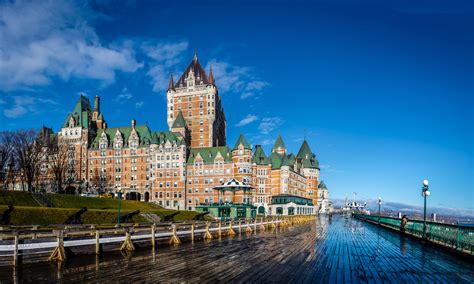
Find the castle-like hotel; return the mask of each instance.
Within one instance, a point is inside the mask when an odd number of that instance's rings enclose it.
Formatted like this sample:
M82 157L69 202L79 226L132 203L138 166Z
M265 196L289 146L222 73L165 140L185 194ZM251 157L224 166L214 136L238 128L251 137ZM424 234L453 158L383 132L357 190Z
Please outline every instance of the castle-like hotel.
M129 126L109 127L100 108L100 98L96 96L92 107L87 97L81 95L73 110L66 118L59 133L42 133L46 135L57 136L57 141L68 144L74 164L75 179L80 182L82 187L95 192L123 192L127 198L153 202L167 208L193 210L196 206L221 201L225 202L235 198L235 202L250 203L262 209L268 210L271 197L279 195L290 195L311 199L316 207L325 194L318 193L319 162L305 139L296 155L288 151L281 136L278 136L270 153L266 154L260 145L251 146L242 133L234 145L228 146L226 139L226 119L212 69L206 74L195 55L192 61L177 81L170 76L167 94L167 113L168 131L153 131L145 124L138 124L134 119ZM214 188L233 178L251 186L255 189L248 195L238 191L234 197L229 194L222 196ZM324 185L321 190L327 190Z

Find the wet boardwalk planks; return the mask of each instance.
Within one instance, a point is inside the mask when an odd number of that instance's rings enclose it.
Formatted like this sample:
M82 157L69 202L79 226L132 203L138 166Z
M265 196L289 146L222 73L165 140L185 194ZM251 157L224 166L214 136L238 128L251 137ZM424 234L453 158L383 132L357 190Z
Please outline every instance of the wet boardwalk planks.
M89 281L150 282L255 282L354 283L382 283L459 282L474 283L474 265L434 248L421 245L417 242L394 233L357 220L334 217L331 221L326 217L320 217L315 223L289 228L279 231L268 232L218 239L207 242L199 241L194 244L185 244L178 247L158 247L154 253L149 250L138 251L129 257L118 254L107 254L97 260L93 257L79 257L69 263L59 271L54 265L47 264L23 265L15 271L11 268L1 268L0 273L0 282L42 282L59 281L64 283Z

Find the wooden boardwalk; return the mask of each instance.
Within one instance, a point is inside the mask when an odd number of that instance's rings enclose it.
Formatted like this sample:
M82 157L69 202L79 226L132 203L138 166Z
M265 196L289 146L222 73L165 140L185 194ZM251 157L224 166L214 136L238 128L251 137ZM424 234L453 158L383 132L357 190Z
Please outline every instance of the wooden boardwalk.
M432 247L422 245L416 241L361 221L334 216L331 220L326 217L317 218L314 223L285 228L281 231L268 231L260 233L215 239L208 242L200 241L173 247L158 247L153 251L149 249L138 250L131 255L116 253L105 254L99 258L88 256L74 258L59 270L52 264L21 265L17 268L9 267L0 269L0 283L21 282L46 282L57 281L65 283L88 282L165 282L169 283L182 282L275 282L286 283L290 282L311 283L418 283L423 282L474 283L474 265L453 255L444 252Z

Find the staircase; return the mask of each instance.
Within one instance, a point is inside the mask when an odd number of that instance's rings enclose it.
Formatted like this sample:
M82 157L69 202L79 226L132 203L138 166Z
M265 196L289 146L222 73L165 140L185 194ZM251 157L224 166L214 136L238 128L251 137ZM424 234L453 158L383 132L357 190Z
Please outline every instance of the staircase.
M53 203L45 194L41 193L32 193L32 196L39 205L43 207L55 207Z
M161 222L161 218L157 215L153 213L140 213L140 215L147 219L149 221L155 223L157 223Z

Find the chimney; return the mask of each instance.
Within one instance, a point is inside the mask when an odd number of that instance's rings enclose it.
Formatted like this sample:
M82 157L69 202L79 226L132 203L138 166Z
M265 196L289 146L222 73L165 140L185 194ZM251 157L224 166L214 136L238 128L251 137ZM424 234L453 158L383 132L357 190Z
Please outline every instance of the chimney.
M134 129L136 125L136 120L134 119L133 118L131 122L132 124L132 128Z
M94 99L94 111L100 112L100 97L96 95Z

